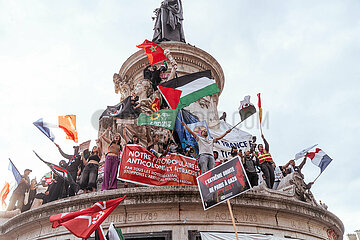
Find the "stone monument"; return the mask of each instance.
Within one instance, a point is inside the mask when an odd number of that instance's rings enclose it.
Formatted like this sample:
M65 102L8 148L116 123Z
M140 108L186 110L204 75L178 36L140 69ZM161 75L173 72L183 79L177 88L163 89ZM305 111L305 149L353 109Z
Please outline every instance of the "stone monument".
M197 186L166 186L162 187L148 187L124 188L83 194L55 201L17 215L0 216L0 239L8 240L13 239L23 240L38 239L78 239L63 227L53 229L48 217L55 214L79 210L92 206L95 202L112 199L126 195L125 199L107 219L102 225L105 230L109 227L110 222L114 222L115 226L120 227L126 239L200 240L200 232L234 232L230 215L226 204L221 204L206 211L203 210L200 196ZM268 189L262 184L243 194L230 200L236 222L237 232L244 234L257 234L281 238L334 240L343 238L344 227L339 218L319 205L299 174L293 173L279 186L279 190ZM219 118L217 108L219 97L224 87L225 80L223 71L219 63L210 54L199 48L184 43L185 41L181 23L182 19L182 6L180 0L165 0L156 12L157 16L155 26L154 41L161 42L161 46L165 51L170 64L169 70L162 75L163 80L205 70L210 70L220 90L218 94L206 97L191 104L186 109L200 118L207 121L210 128L216 129L219 124ZM142 112L149 112L149 105L159 94L143 76L143 70L148 64L148 60L143 50L139 50L130 56L122 65L118 73L114 74L113 80L115 91L119 96L119 102L129 96L132 92L139 96ZM130 135L137 134L141 139L141 144L146 145L151 131L161 131L161 129L141 127L136 126L136 119L126 119L102 118L100 122L99 135L108 127L112 127L112 133L117 133ZM163 25L170 19L171 26Z

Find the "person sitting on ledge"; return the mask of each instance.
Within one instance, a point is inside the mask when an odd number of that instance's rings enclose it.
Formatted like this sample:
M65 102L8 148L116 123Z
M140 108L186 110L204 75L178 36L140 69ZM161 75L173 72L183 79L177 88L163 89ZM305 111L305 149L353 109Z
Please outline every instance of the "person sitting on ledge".
M219 137L214 139L207 139L208 135L208 133L207 129L202 130L201 132L201 136L199 136L194 132L183 122L181 122L181 125L185 127L191 134L194 137L198 144L199 148L199 155L198 164L200 168L201 174L202 174L215 167L215 160L213 154L213 146L215 142L221 139L231 132L231 129L228 130L223 134Z

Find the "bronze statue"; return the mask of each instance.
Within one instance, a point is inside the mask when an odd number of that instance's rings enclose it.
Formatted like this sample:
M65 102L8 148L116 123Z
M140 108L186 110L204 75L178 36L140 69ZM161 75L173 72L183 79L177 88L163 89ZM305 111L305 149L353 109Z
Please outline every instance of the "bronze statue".
M155 19L156 19L154 27L154 31L153 42L158 43L165 41L174 41L185 42L185 39L182 25L183 17L183 12L181 0L164 0L161 4L160 8L155 9L154 12L156 15Z

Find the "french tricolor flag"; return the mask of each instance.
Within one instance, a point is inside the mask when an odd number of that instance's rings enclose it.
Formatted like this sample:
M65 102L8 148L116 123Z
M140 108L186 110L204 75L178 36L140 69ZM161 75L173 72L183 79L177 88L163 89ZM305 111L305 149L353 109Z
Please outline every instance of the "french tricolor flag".
M317 166L321 169L321 174L325 169L328 166L332 160L326 153L319 148L316 148L314 152L309 152L307 153L307 157L311 159L312 163Z
M55 137L51 130L49 129L52 127L54 127L54 125L43 121L43 118L41 118L33 123L36 127L52 141L54 141Z

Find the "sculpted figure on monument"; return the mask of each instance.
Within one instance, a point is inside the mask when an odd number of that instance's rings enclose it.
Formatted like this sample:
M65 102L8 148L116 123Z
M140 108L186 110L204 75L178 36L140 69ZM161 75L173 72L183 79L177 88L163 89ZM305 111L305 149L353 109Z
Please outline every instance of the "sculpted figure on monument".
M154 12L156 17L152 19L156 19L155 23L154 28L153 42L158 43L165 41L174 41L185 42L185 39L182 25L183 17L183 12L181 0L164 0L161 4L160 8L155 9Z
M115 93L121 94L120 95L120 101L122 101L127 97L130 95L131 91L129 84L126 79L122 79L119 74L115 73L113 77L113 80L115 88Z

